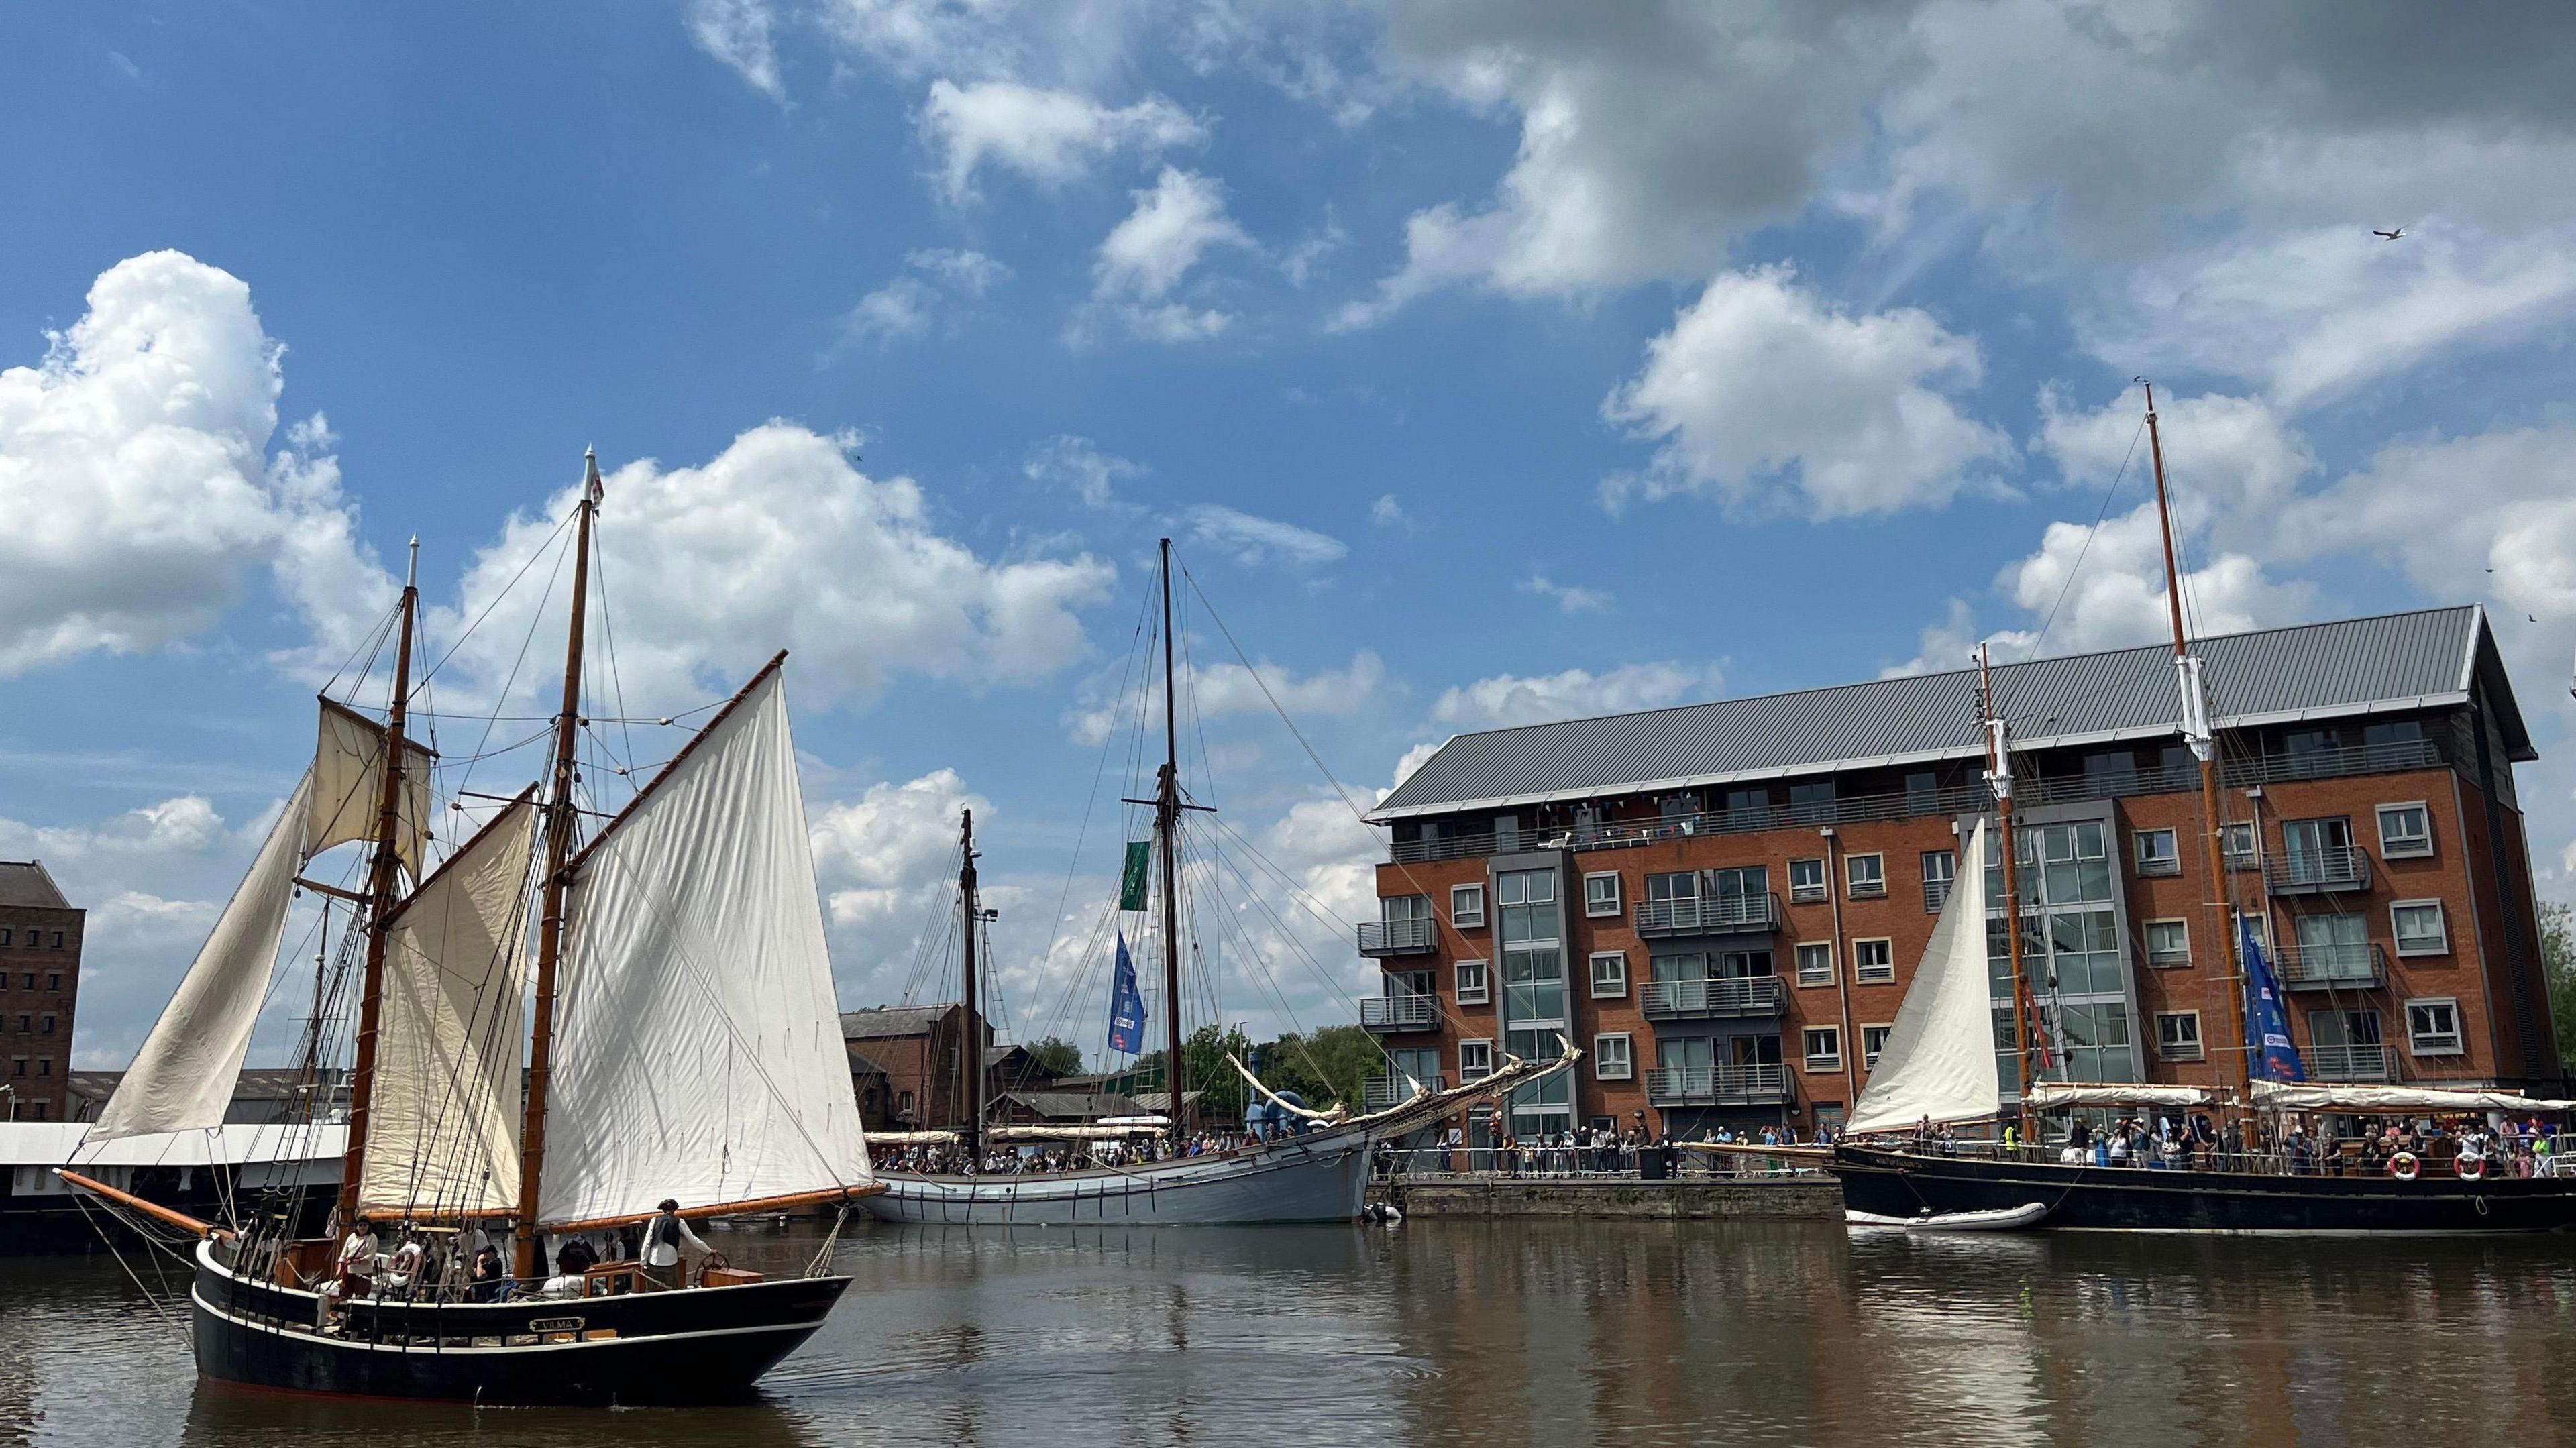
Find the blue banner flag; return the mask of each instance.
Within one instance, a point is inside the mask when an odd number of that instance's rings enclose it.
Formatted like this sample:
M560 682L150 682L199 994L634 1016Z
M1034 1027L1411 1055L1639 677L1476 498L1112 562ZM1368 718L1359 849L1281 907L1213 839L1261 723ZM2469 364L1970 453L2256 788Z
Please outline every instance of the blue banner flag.
M2305 1082L2303 1063L2292 1039L2279 984L2258 941L2251 920L2240 919L2241 952L2246 978L2247 1022L2252 1050L2249 1075L2253 1078L2282 1082Z
M1122 931L1117 935L1113 987L1107 1044L1110 1051L1133 1055L1142 1048L1145 1012L1133 964Z

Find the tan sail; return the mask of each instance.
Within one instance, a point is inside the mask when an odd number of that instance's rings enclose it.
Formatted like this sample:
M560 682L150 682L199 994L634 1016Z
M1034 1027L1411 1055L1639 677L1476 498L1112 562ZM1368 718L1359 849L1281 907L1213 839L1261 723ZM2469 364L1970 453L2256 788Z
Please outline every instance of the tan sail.
M308 857L338 844L375 839L387 737L386 728L327 698L321 702L321 718L307 811L305 851ZM432 811L428 762L435 756L417 743L406 741L404 788L398 804L398 856L413 880L421 879Z
M429 1215L475 1213L514 1205L519 1186L519 1103L528 890L537 818L531 790L506 807L415 892L388 922L378 1046L359 1200L365 1210L410 1209Z

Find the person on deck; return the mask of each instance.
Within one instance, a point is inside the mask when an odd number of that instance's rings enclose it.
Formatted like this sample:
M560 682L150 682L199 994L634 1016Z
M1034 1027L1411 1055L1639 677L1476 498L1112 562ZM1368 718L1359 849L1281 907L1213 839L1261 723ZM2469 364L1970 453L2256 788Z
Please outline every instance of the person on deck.
M694 1233L685 1220L678 1215L679 1205L675 1199L666 1198L658 1204L659 1214L646 1226L642 1263L657 1283L666 1269L671 1274L667 1286L676 1287L686 1285L686 1274L682 1267L683 1243L702 1257L711 1250Z
M339 1296L346 1298L365 1295L372 1290L381 1244L373 1223L361 1220L344 1241L337 1257Z
M471 1273L471 1291L473 1300L480 1302L497 1302L506 1297L510 1284L507 1269L496 1246L486 1243L477 1250Z
M598 1263L598 1254L585 1237L577 1234L567 1237L557 1252L557 1275L577 1278Z

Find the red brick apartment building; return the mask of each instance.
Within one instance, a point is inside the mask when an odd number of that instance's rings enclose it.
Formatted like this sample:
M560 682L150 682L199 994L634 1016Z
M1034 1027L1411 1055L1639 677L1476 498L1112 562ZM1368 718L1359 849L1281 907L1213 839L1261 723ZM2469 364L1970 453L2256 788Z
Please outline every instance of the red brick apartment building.
M1866 1081L1947 893L1969 825L1990 808L1974 672L1955 672L1493 731L1453 738L1386 799L1375 817L1392 828L1390 859L1376 869L1382 920L1358 927L1359 952L1381 963L1385 989L1362 1010L1401 1073L1371 1094L1475 1078L1513 1055L1553 1057L1559 1032L1586 1052L1578 1068L1514 1097L1518 1133L1597 1123L1693 1133L1721 1124L1837 1125ZM2511 769L2536 757L2481 607L2457 607L2211 638L2200 643L2220 741L2229 893L2276 961L2309 1075L2325 1080L2500 1084L2564 1094L2542 973L2527 840ZM2060 1079L2215 1084L2236 1041L2208 876L2199 769L2182 742L2171 650L2153 647L2033 661L1996 670L1996 694L2014 731L2026 967ZM2018 1094L1999 867L1989 930L2005 1094Z
M71 1051L86 911L70 906L40 861L0 861L0 1120L69 1120L73 1114L69 1108Z

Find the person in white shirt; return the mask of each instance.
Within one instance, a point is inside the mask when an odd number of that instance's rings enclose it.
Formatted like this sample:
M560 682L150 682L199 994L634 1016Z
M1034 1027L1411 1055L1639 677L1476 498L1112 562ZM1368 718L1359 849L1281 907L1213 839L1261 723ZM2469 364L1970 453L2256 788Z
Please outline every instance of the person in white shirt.
M684 1243L701 1257L710 1251L678 1213L678 1201L666 1198L658 1204L658 1214L647 1226L644 1238L643 1263L648 1275L663 1282L663 1272L670 1272L665 1286L685 1286L686 1273L680 1270Z

